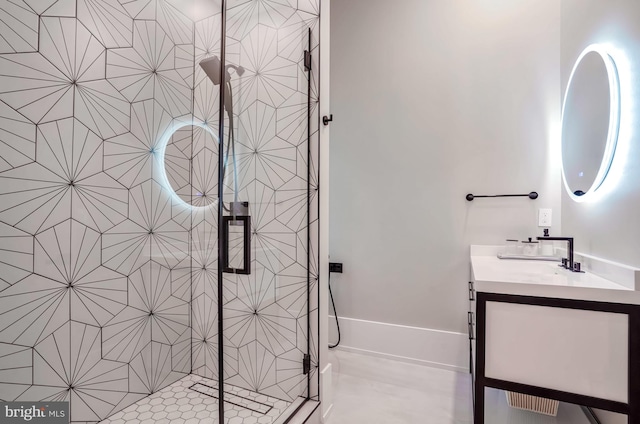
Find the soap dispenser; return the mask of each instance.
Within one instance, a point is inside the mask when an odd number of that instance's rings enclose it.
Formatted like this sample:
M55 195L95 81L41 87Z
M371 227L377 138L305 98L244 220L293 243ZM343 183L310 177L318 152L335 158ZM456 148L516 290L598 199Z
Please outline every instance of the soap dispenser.
M522 241L523 247L523 254L526 256L537 256L538 252L539 242L534 240L533 241L531 237L529 237L527 241Z
M516 255L520 253L519 244L519 240L515 239L507 239L502 252L503 255Z

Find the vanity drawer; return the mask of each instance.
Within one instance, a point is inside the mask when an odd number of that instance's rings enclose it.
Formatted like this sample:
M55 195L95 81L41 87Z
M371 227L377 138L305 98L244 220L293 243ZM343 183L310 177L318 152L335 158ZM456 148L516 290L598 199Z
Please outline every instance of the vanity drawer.
M630 315L621 311L612 312L594 309L590 310L567 307L548 306L543 302L553 302L553 299L540 299L540 305L512 302L486 301L485 358L485 377L499 381L509 381L532 387L538 387L622 403L629 403Z

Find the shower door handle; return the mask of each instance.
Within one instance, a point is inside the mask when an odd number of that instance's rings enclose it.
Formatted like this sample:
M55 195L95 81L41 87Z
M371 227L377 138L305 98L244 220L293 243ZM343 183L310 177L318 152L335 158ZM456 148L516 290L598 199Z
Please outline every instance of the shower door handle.
M248 275L251 273L251 218L246 209L246 214L240 215L224 216L222 220L223 231L222 232L222 258L223 272L230 273ZM248 202L244 208L248 209Z

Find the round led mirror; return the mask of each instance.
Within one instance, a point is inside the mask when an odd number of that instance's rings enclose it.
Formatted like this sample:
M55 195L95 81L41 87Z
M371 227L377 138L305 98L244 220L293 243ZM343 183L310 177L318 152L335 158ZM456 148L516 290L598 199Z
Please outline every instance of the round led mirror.
M617 143L619 128L620 93L617 69L611 56L600 47L593 45L584 50L576 62L569 79L564 99L562 117L562 160L564 184L571 197L580 202L588 200L591 196L603 183L611 166Z
M181 204L192 207L208 207L217 201L218 183L217 165L218 161L218 144L217 137L207 125L191 122L179 122L169 128L160 143L160 174L166 188L172 192L175 201Z

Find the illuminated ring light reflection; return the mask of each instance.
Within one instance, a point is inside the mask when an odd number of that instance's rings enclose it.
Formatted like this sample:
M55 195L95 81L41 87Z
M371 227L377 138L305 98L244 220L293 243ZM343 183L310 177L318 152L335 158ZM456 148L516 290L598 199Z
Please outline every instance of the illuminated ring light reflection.
M575 195L570 188L565 175L564 168L564 161L560 160L563 165L563 170L562 174L565 188L572 199L577 202L586 202L592 200L596 191L603 184L612 165L618 141L620 129L620 111L621 107L620 92L620 85L618 71L614 59L608 52L605 46L598 44L594 44L587 47L579 56L572 70L565 93L562 110L563 124L564 120L566 103L573 78L581 62L587 54L594 52L598 54L602 59L605 65L607 72L609 81L610 101L610 108L609 125L606 145L601 164L595 179L588 191L584 195L580 196Z
M169 141L176 132L181 129L188 126L196 126L202 128L212 136L215 142L219 144L218 138L211 129L210 127L203 123L191 120L193 121L178 121L173 123L166 131L158 144L158 159L160 171L161 185L169 191L172 198L175 202L187 208L198 209L207 209L216 204L218 200L217 197L214 202L204 206L196 206L186 202L174 190L170 183L166 172L165 163L165 152Z

